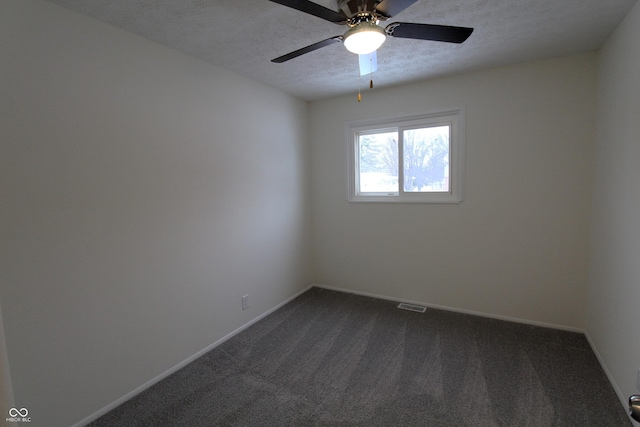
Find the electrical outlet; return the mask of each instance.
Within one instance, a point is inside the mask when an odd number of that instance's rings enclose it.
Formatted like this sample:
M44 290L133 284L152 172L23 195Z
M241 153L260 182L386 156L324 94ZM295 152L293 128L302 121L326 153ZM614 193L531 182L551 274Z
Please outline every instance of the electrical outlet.
M640 368L638 368L636 383L636 387L639 392L640 390Z
M242 309L245 310L249 308L249 302L248 297L249 295L247 294L243 296L242 297Z

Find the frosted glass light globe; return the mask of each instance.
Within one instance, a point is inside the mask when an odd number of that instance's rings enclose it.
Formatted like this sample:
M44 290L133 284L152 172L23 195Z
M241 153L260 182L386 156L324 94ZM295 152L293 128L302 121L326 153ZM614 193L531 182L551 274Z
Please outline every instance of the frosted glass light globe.
M376 50L384 43L386 36L384 29L373 22L365 22L349 29L344 35L344 46L350 51L357 54L367 54Z

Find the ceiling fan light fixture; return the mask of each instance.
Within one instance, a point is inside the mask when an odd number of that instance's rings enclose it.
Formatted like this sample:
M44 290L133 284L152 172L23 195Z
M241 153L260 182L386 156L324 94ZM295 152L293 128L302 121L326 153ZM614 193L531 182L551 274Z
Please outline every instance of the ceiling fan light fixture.
M351 52L357 54L368 54L378 49L384 42L386 38L385 30L374 22L363 22L347 30L343 37L344 38L343 42L346 48Z

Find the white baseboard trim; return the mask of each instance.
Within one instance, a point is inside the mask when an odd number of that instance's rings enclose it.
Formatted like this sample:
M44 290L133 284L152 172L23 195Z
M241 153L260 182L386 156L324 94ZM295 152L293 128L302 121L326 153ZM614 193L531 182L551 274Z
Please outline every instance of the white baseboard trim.
M402 303L424 306L430 308L437 309L495 319L549 328L572 332L585 333L583 329L561 325L535 321L524 319L481 312L434 304L427 303L420 301L411 300L366 292L362 292L348 289L322 285L320 284L313 284L313 287L347 293Z
M628 412L628 400L629 396L624 395L604 361L602 357L587 331L584 332L585 336L600 365L605 373L608 379L619 399L622 406L623 406L624 410ZM630 422L631 420L633 426L640 426L640 423L634 420L629 416Z
M154 385L205 354L262 319L293 300L313 287L313 285L310 285L277 305L221 338L174 366L111 403L78 422L72 425L72 427L83 427L99 418Z

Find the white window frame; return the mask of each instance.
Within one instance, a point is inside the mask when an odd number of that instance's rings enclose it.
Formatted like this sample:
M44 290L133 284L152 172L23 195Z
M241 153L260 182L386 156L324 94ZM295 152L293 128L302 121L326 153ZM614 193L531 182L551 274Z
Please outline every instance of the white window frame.
M465 109L461 107L415 115L351 121L346 123L347 132L348 184L348 202L414 203L462 203L464 173L465 141ZM449 192L405 192L403 188L404 177L402 131L407 129L445 125L450 126ZM392 129L398 131L398 177L399 187L397 193L359 193L359 148L358 137L359 133L383 132Z

